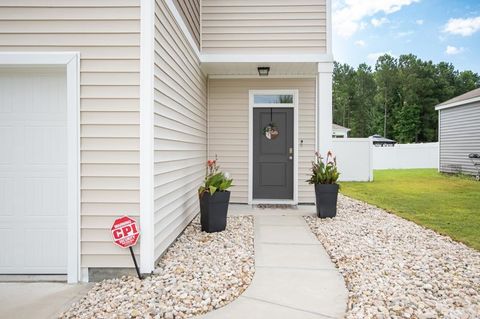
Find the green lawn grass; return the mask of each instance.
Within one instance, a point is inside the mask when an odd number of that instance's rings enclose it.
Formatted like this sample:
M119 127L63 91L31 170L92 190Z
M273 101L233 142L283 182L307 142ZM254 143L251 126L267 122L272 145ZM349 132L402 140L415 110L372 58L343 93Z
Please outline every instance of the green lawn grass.
M397 215L434 230L466 244L480 251L480 183L469 177L459 176L451 176L438 173L436 169L410 169L408 170L378 170L374 172L374 182L341 182L341 191L344 195L364 201L382 208Z

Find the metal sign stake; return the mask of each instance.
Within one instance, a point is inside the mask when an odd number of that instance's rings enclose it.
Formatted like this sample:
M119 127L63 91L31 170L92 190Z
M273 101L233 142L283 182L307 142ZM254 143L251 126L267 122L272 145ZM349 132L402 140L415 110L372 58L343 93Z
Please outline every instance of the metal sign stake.
M133 251L132 246L130 246L129 249L135 266L137 274L139 279L142 280L143 278L140 273L139 267L138 267L136 259Z

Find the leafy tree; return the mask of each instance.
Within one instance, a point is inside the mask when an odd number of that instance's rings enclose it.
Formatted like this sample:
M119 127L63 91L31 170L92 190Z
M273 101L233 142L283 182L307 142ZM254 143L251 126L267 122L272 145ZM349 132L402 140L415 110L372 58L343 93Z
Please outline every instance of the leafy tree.
M455 95L459 95L465 93L474 89L478 87L480 87L480 77L478 74L474 73L471 71L462 71L464 72L460 72L456 78L455 85L456 90L455 91Z
M392 130L393 132L393 125L392 116L394 113L395 108L398 104L398 98L399 100L398 91L399 84L398 77L398 71L397 60L390 55L386 54L377 59L375 67L375 78L377 85L377 93L376 100L378 104L382 106L384 119L383 122L383 129L379 133L386 137L393 137Z
M402 55L396 58L386 54L377 59L374 72L367 64L361 64L356 70L347 64L335 63L333 86L333 112L334 122L352 129L350 136L355 137L364 137L377 133L396 140L402 143L419 142L431 142L437 140L438 115L434 108L437 104L474 89L480 86L480 75L471 71L459 71L450 63L442 62L435 64L431 61L423 61L413 54Z
M333 119L335 123L346 127L350 126L350 107L352 103L354 92L354 84L355 70L347 64L340 64L336 62L334 63L333 82Z
M352 115L351 113L352 122L350 127L352 136L368 136L374 134L377 129L371 125L374 115L372 111L375 107L375 97L377 88L371 67L364 63L358 66L356 73L354 85L354 92L352 104Z

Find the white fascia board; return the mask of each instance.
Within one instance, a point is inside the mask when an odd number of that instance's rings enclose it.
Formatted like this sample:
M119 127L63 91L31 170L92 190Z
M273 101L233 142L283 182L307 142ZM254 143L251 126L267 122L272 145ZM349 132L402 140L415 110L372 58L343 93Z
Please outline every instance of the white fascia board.
M322 62L333 63L333 56L329 54L260 54L256 55L248 54L200 54L200 61L203 63L213 63L217 62L230 63L252 63L285 62Z
M10 65L65 65L69 63L72 59L76 59L79 55L79 52L67 52L69 51L61 52L13 52L0 52L0 56L1 64Z
M443 105L442 105L435 107L435 110L441 110L453 107L460 106L473 103L475 102L479 102L480 101L480 97L476 97L470 99L456 102Z
M209 74L209 78L212 79L267 79L287 79L292 78L296 79L303 78L309 79L316 78L316 75L312 74L312 75L305 74L277 75L272 75L264 76L254 75L238 74L240 75L232 74Z
M318 72L321 73L333 73L334 69L334 65L333 61L329 61L331 62L319 62L318 65Z
M176 21L183 33L189 43L189 44L197 56L198 57L200 58L201 54L194 39L189 30L183 19L177 9L173 1L174 0L164 0L167 6L174 17Z

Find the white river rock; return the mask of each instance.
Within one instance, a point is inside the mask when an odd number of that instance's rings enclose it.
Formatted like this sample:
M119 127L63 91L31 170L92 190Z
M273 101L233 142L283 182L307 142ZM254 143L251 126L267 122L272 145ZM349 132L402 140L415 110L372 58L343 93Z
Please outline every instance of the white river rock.
M81 300L58 317L62 318L162 318L171 319L186 318L204 313L223 306L238 297L249 285L254 275L254 239L253 216L229 217L226 231L208 234L200 230L199 217L195 218L163 256L153 274L141 281L135 277L124 277L117 279L105 280L96 284Z
M349 300L346 318L466 318L471 319L480 318L480 253L475 250L444 236L371 205L340 195L337 216L332 219L321 219L311 216L305 217L311 229L317 236L344 277L349 293Z

